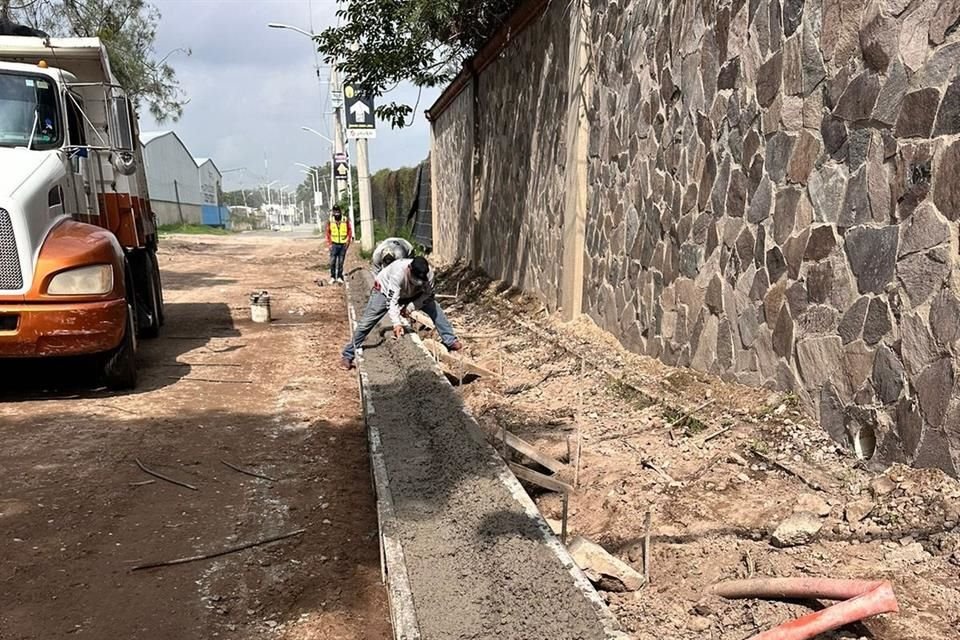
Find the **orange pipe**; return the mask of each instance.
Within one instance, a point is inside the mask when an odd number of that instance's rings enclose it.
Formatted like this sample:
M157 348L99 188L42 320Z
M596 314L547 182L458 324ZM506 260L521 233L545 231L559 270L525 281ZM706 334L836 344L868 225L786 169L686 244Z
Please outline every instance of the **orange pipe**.
M774 599L799 599L820 598L844 601L824 609L787 622L775 628L754 636L749 640L809 640L821 634L878 614L898 612L899 608L891 583L884 581L779 578L735 581L716 585L712 591L723 597L731 599L751 598Z

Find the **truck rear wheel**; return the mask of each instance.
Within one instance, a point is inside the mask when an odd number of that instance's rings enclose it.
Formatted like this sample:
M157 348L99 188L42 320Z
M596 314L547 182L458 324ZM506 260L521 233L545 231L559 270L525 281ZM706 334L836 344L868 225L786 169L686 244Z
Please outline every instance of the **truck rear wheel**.
M118 391L134 389L137 383L137 376L136 353L137 349L136 336L136 329L134 319L134 308L128 303L127 312L127 318L123 338L119 346L107 354L103 367L103 382L109 389Z
M160 289L159 272L155 258L151 252L143 252L138 255L133 267L140 276L136 280L139 284L136 299L141 308L141 312L139 316L141 323L139 335L144 338L149 339L158 337L163 322L162 295Z
M161 276L159 268L159 262L155 252L148 253L152 268L152 272L155 284L155 291L157 303L157 310L159 321L161 327L165 324L164 301Z

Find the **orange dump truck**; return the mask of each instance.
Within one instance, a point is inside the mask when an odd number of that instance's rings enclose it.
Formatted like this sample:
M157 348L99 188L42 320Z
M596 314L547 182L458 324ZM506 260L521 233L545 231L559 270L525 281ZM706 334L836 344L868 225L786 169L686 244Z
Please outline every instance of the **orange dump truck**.
M150 209L134 108L111 72L107 51L98 39L0 36L0 359L81 356L96 358L107 387L124 390L136 386L137 337L156 337L163 322L163 297L156 253L157 239L155 219Z

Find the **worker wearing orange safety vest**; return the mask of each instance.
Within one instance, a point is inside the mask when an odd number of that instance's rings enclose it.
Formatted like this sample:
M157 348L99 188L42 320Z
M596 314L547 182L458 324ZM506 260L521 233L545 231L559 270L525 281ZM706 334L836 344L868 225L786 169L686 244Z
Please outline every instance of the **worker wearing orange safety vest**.
M340 207L335 205L331 211L331 216L328 222L326 232L326 239L330 254L330 269L331 275L330 284L343 283L343 268L346 254L353 237L352 229L349 222L344 218Z

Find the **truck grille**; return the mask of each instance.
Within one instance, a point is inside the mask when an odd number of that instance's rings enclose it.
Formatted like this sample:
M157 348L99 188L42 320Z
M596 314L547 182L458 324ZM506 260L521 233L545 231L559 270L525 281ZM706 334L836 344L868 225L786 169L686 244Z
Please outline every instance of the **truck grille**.
M0 290L13 290L20 289L23 284L23 279L10 216L6 210L0 208Z

